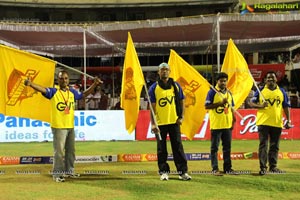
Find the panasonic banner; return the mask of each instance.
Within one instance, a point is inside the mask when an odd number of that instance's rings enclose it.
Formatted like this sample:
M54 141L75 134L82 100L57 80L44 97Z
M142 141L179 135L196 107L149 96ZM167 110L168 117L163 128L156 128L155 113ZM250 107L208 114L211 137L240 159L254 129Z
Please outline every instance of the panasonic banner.
M86 141L109 140L135 140L135 132L130 134L126 131L125 126L124 111L119 111L75 111L75 127L76 141ZM0 142L33 142L52 141L53 137L49 123L44 122L37 120L8 116L0 114Z

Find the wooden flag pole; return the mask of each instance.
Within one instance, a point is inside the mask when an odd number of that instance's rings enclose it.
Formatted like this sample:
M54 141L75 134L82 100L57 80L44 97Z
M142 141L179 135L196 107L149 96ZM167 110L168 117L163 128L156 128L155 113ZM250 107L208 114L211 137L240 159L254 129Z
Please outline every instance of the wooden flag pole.
M236 110L231 106L232 105L228 103L228 104L239 117L243 120L244 120L243 116ZM210 88L214 90L221 98L223 96L218 92L220 91L217 91L210 83Z
M86 73L82 72L79 70L73 68L62 63L56 61L56 65L57 64L68 69L81 74L93 79L94 79L96 78Z
M157 119L156 119L154 111L152 105L150 101L150 98L146 84L144 82L144 86L147 97L147 101L148 101L151 114L151 115L153 118L154 123L157 128L158 126ZM160 132L157 132L159 133L155 133L158 135L160 141L161 140L162 140Z

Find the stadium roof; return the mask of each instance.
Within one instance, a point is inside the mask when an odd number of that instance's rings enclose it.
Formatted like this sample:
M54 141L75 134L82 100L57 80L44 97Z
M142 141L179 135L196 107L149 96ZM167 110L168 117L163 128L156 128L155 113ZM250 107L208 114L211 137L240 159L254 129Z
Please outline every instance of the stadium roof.
M4 21L0 21L0 43L43 55L47 55L51 57L84 57L84 48L86 45L86 57L101 57L124 56L127 39L127 33L130 32L139 55L169 55L170 49L174 49L178 54L195 54L216 53L225 52L228 39L232 38L242 53L253 52L292 51L300 46L300 12L291 13L273 14L267 13L261 14L257 13L253 13L242 15L238 13L234 14L223 14L203 16L201 15L188 17L170 18L152 20L117 22L90 24L68 24L58 23L54 24L31 22L23 23Z
M36 1L30 0L1 0L0 5L6 6L19 7L27 7L50 8L97 8L104 8L114 7L112 8L121 7L135 7L133 8L142 7L149 7L174 6L183 6L187 5L191 6L196 5L215 5L213 6L220 5L230 5L234 6L238 4L239 0L213 0L215 1L207 0L171 0L173 1L167 0L153 0L149 1L139 0L67 0L69 1L61 0L44 0L40 1L34 0Z

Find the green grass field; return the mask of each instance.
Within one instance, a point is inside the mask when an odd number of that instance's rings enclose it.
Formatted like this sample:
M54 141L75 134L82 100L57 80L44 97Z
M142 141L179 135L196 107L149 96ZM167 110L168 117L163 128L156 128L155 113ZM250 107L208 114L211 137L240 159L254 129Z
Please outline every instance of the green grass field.
M55 183L48 172L53 168L50 164L38 165L0 165L0 184L1 192L0 199L10 199L15 200L24 199L60 199L69 200L78 199L82 200L89 199L169 199L218 199L223 200L242 199L253 200L262 199L266 200L270 199L299 199L300 193L300 160L290 160L280 159L278 167L286 171L286 174L270 174L263 176L258 176L257 173L259 169L258 160L233 160L233 169L241 171L250 171L254 173L235 176L231 175L225 175L220 177L209 174L191 174L193 179L186 182L178 180L178 175L170 175L170 181L160 181L157 172L157 166L156 162L120 162L104 163L76 164L76 171L82 174L80 178L74 179L68 179L63 183ZM76 142L76 155L114 155L124 153L156 153L156 145L154 141L135 141L125 142L118 141L114 142ZM52 142L47 143L0 143L0 156L52 156ZM209 152L210 141L185 141L183 142L186 153L200 153ZM248 152L257 151L258 145L258 141L233 141L232 148L232 152ZM280 152L300 152L300 141L281 140ZM210 171L210 161L188 161L189 172L206 171ZM88 171L107 171L109 174L100 174L96 175L84 174ZM25 172L41 172L36 174L16 174L17 170ZM146 173L128 174L124 174L124 171L142 171ZM175 170L173 161L169 161L172 170ZM222 168L222 161L219 161L220 168Z

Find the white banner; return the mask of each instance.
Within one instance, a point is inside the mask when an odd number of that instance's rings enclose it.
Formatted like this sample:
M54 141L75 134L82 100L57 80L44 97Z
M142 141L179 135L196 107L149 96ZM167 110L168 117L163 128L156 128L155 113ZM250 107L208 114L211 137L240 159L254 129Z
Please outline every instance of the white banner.
M119 156L115 155L99 156L101 155L97 156L76 156L75 164L76 163L87 163L104 162L116 162L118 161L118 157Z
M135 140L135 130L132 134L128 134L125 127L124 111L120 110L110 111L102 111L75 111L75 131L76 141L86 141L109 140ZM53 137L49 123L43 122L42 121L23 118L6 116L0 113L0 142L33 142L52 141Z

